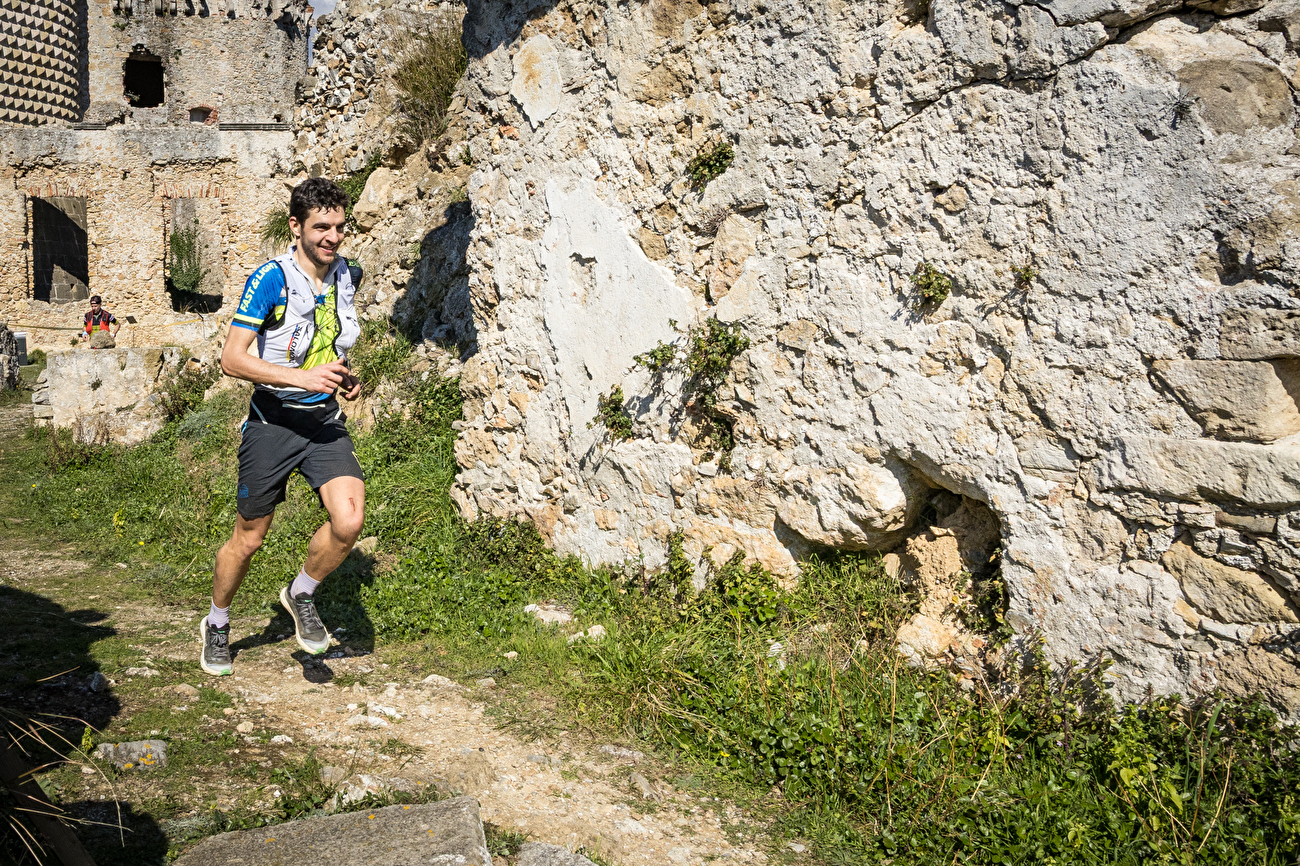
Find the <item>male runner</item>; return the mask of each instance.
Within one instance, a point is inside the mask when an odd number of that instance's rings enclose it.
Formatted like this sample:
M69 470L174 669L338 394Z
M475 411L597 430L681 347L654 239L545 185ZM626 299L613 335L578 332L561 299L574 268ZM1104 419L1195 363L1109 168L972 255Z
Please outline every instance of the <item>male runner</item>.
M288 477L296 469L317 492L330 518L313 536L301 571L280 592L280 602L293 618L297 642L307 653L323 654L331 640L313 604L314 589L346 558L361 530L364 514L364 479L335 393L351 400L359 396L360 384L343 362L360 331L353 298L361 279L361 270L336 253L342 239L348 196L339 186L323 178L309 178L292 190L289 206L289 224L295 241L289 252L263 265L249 278L223 348L220 365L226 374L256 383L239 450L238 514L231 539L217 552L210 612L200 623L202 670L213 675L230 675L229 607L270 527L276 506L284 500ZM247 351L256 338L257 356Z

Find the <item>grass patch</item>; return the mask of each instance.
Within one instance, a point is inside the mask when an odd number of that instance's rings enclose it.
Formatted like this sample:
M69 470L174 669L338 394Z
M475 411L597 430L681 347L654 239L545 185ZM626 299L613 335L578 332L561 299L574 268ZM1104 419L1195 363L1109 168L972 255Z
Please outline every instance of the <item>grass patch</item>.
M536 706L502 697L494 710L505 728L545 735L553 725L650 745L675 758L684 787L735 793L772 810L774 839L803 838L824 863L1292 864L1300 854L1300 761L1296 735L1257 701L1156 699L1120 710L1106 698L1100 668L1053 670L1031 644L1003 680L963 692L946 673L915 671L899 663L893 635L916 605L869 555L810 560L798 588L785 591L765 571L738 558L711 570L700 593L677 538L666 570L652 574L638 567L592 569L546 550L533 526L509 521L463 522L448 494L457 468L452 451L461 400L456 383L408 375L409 348L376 324L357 362L392 384L401 406L356 440L371 503L364 532L380 538L374 565L342 568L317 593L325 619L356 637L406 644L412 674L432 668L462 681L488 675L537 690ZM242 405L226 394L191 411L148 442L128 450L103 449L53 471L35 446L21 470L23 507L49 532L81 540L94 557L150 561L149 587L176 597L202 597L209 589L208 563L234 521L234 456ZM295 482L236 605L264 604L296 565L323 514L304 485ZM682 364L705 384L723 375L742 338L719 324L692 360L693 342L658 362ZM573 643L522 613L525 603L548 600L566 602L580 626L605 625L604 641ZM302 786L274 810L230 819L236 827L320 808L324 794L306 771L289 771L281 786ZM103 666L124 665L135 650L93 633ZM169 721L142 713L131 725L161 728ZM999 610L996 588L989 588L986 608Z
M446 114L456 88L467 67L467 56L458 26L449 24L427 32L407 34L397 45L396 52L400 58L392 79L401 97L401 109L406 116L411 134L418 142L436 137L446 129ZM469 164L469 160L462 153L462 160Z

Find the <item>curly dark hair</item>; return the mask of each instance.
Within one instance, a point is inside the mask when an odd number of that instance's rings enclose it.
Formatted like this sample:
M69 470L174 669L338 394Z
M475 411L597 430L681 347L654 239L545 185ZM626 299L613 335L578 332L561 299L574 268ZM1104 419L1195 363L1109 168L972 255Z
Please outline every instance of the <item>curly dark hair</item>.
M336 210L345 211L350 202L349 196L337 183L322 177L312 177L301 182L292 191L289 204L289 215L297 220L300 224L305 222L310 211L316 208L323 211Z

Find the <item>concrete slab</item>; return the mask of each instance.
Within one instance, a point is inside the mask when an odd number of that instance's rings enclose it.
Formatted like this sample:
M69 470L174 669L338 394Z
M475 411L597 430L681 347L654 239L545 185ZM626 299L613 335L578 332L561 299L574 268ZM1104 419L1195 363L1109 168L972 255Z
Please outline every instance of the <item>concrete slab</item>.
M461 797L432 804L388 807L314 819L302 819L267 828L226 833L207 839L175 861L175 866L300 866L304 864L329 864L333 866L492 866L480 819L478 803L471 797Z

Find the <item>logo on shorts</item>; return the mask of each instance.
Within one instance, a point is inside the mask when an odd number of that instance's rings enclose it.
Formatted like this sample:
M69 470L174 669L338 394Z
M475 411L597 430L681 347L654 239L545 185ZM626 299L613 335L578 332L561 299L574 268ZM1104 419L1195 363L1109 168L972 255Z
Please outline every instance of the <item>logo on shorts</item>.
M240 484L238 488L238 498L246 498L250 496L249 490L246 484Z

